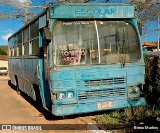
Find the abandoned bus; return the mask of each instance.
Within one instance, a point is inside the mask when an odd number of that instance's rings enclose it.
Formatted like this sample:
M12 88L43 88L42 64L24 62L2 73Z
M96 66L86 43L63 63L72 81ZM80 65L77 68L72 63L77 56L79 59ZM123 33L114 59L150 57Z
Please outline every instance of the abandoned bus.
M9 38L9 75L12 83L17 87L17 92L21 91L25 93L36 101L41 101L43 107L51 111L53 115L61 116L106 110L117 109L142 105L145 105L145 99L141 95L141 91L143 88L145 70L141 43L137 23L137 10L135 6L122 4L100 3L72 3L62 4L50 4L48 8L29 22Z

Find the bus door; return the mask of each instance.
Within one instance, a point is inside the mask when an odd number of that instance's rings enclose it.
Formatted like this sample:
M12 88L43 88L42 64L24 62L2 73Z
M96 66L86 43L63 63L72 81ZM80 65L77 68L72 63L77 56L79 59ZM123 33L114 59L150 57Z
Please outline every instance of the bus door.
M49 89L48 78L48 51L49 41L46 37L44 30L42 32L42 41L43 45L42 49L43 49L42 51L43 55L42 59L43 57L43 82L44 80L43 85L44 86L43 89L44 89L45 101L47 108L49 108L50 110L51 106L51 101L50 97L51 98Z

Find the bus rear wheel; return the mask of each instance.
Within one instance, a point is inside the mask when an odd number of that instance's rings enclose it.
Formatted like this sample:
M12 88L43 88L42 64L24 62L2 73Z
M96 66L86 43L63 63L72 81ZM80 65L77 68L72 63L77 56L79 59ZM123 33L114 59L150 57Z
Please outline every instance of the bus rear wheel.
M16 75L15 74L16 86L16 91L18 95L22 95L21 94L19 87L18 79Z
M19 89L19 85L17 83L16 88L16 90L18 95L21 95L21 90Z

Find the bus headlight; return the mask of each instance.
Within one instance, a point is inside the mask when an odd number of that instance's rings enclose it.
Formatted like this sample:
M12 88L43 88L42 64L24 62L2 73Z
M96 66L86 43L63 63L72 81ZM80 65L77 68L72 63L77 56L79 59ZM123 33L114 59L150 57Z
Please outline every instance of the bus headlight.
M136 93L139 93L140 91L140 89L137 85L134 89Z
M128 91L130 94L133 93L139 93L140 92L140 88L137 86L132 86L134 87L129 87Z
M63 93L59 93L59 99L61 100L65 98L65 94Z
M128 89L129 93L133 93L134 92L134 88L129 87L131 88Z
M67 96L68 99L72 99L74 95L73 94L72 92L69 92Z

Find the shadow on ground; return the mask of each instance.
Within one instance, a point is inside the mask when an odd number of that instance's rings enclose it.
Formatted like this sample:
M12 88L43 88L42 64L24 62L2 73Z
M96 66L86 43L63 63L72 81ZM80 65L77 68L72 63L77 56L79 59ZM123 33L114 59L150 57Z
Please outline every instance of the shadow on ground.
M103 111L88 113L78 114L74 115L62 116L56 116L54 115L49 111L44 108L41 108L33 99L23 92L21 90L20 94L24 99L34 107L40 112L40 117L43 116L44 116L46 120L55 120L68 119L72 119L80 117L90 116L99 115L106 113L106 111ZM15 92L16 90L16 86L13 85L9 79L8 84ZM107 112L111 112L109 111L107 111Z

